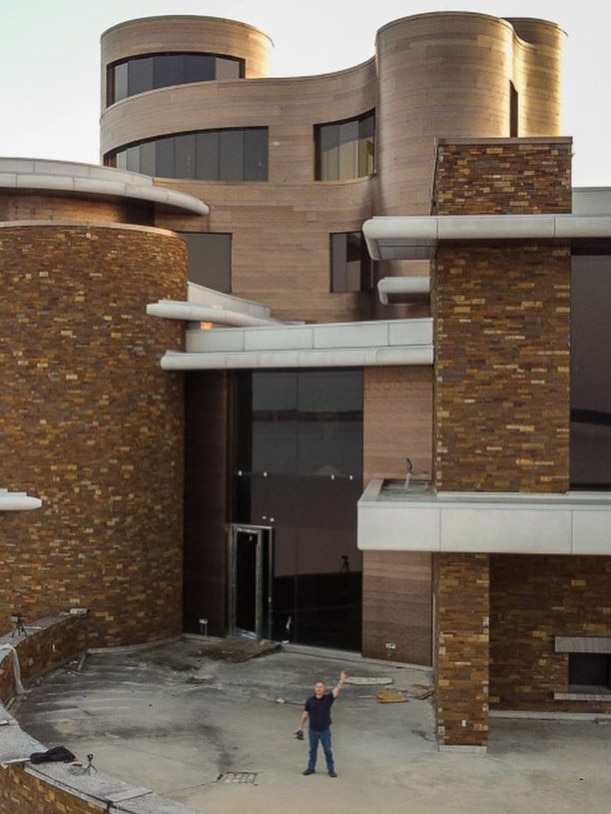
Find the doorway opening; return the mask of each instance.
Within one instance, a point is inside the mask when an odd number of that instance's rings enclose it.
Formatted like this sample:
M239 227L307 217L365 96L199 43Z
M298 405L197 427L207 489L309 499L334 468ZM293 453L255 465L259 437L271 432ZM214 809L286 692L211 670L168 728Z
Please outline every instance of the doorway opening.
M232 525L230 538L229 625L231 634L259 640L270 637L270 624L272 603L271 588L271 579L273 548L272 527L245 525Z

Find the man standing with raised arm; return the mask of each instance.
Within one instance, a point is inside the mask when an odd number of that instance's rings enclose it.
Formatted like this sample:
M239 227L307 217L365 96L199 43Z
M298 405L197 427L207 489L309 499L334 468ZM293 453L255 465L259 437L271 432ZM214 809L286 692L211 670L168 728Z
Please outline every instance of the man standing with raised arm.
M309 721L309 755L307 768L303 772L304 776L314 774L319 741L321 743L325 757L328 775L333 778L337 778L331 745L331 707L340 692L347 677L346 672L342 670L338 682L330 692L326 692L325 684L321 681L316 682L314 689L314 694L307 698L300 718L296 736L302 740L304 723Z

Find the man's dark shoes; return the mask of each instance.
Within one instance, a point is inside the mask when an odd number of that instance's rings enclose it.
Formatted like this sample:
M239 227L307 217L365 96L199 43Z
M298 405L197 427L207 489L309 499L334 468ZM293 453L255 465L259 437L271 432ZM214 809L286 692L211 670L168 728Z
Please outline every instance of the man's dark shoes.
M307 769L303 771L303 775L310 775L315 773L315 770L310 768L307 768Z
M333 778L337 778L337 775L335 771L329 771L328 773L329 777Z

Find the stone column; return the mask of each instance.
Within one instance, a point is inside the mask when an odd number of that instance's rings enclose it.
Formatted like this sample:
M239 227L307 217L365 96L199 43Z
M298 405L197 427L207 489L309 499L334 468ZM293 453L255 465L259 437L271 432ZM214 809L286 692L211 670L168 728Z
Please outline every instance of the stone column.
M434 575L436 592L436 627L435 631L436 651L435 680L438 745L441 749L449 747L475 751L486 748L488 741L489 637L489 556L484 554L436 554L434 566Z

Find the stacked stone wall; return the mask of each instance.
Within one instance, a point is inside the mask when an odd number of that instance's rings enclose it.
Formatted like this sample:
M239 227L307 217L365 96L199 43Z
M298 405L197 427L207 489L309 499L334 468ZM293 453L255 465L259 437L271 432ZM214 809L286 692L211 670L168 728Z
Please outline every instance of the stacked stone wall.
M182 347L182 323L148 317L145 305L163 298L184 299L186 286L185 244L174 234L153 228L80 225L7 225L0 229L0 360L3 457L0 461L0 485L42 498L42 508L31 512L6 512L0 515L0 631L10 629L10 613L21 612L26 623L76 607L90 609L91 646L130 644L179 634L182 622L183 377L160 370L161 353Z
M610 637L611 599L609 592L611 577L611 557L531 556L493 555L491 559L490 591L491 621L490 652L490 707L499 709L546 710L584 713L611 712L611 700L587 699L586 694L579 700L554 699L554 693L567 693L569 689L569 654L555 651L555 637Z
M488 700L489 606L489 555L463 554L441 554L434 557L434 579L436 595L436 645L435 688L438 743L442 746L477 748L486 747L488 740Z
M483 239L440 244L432 271L432 308L435 321L434 479L437 490L473 492L534 492L563 493L569 488L570 356L570 244L560 240L499 241ZM441 745L486 747L488 736L489 646L489 556L468 554L440 554L435 557L437 727ZM570 141L517 140L440 143L433 205L436 214L443 215L521 215L571 212ZM498 658L505 658L507 651L497 648ZM514 635L506 629L509 648ZM498 666L497 674L505 674L505 666Z
M479 241L444 243L437 254L433 275L436 360L435 364L436 488L459 491L565 492L568 488L569 462L570 328L570 246L568 241ZM528 214L569 212L571 204L570 171L570 144L514 141L497 143L440 145L435 201L439 215Z

